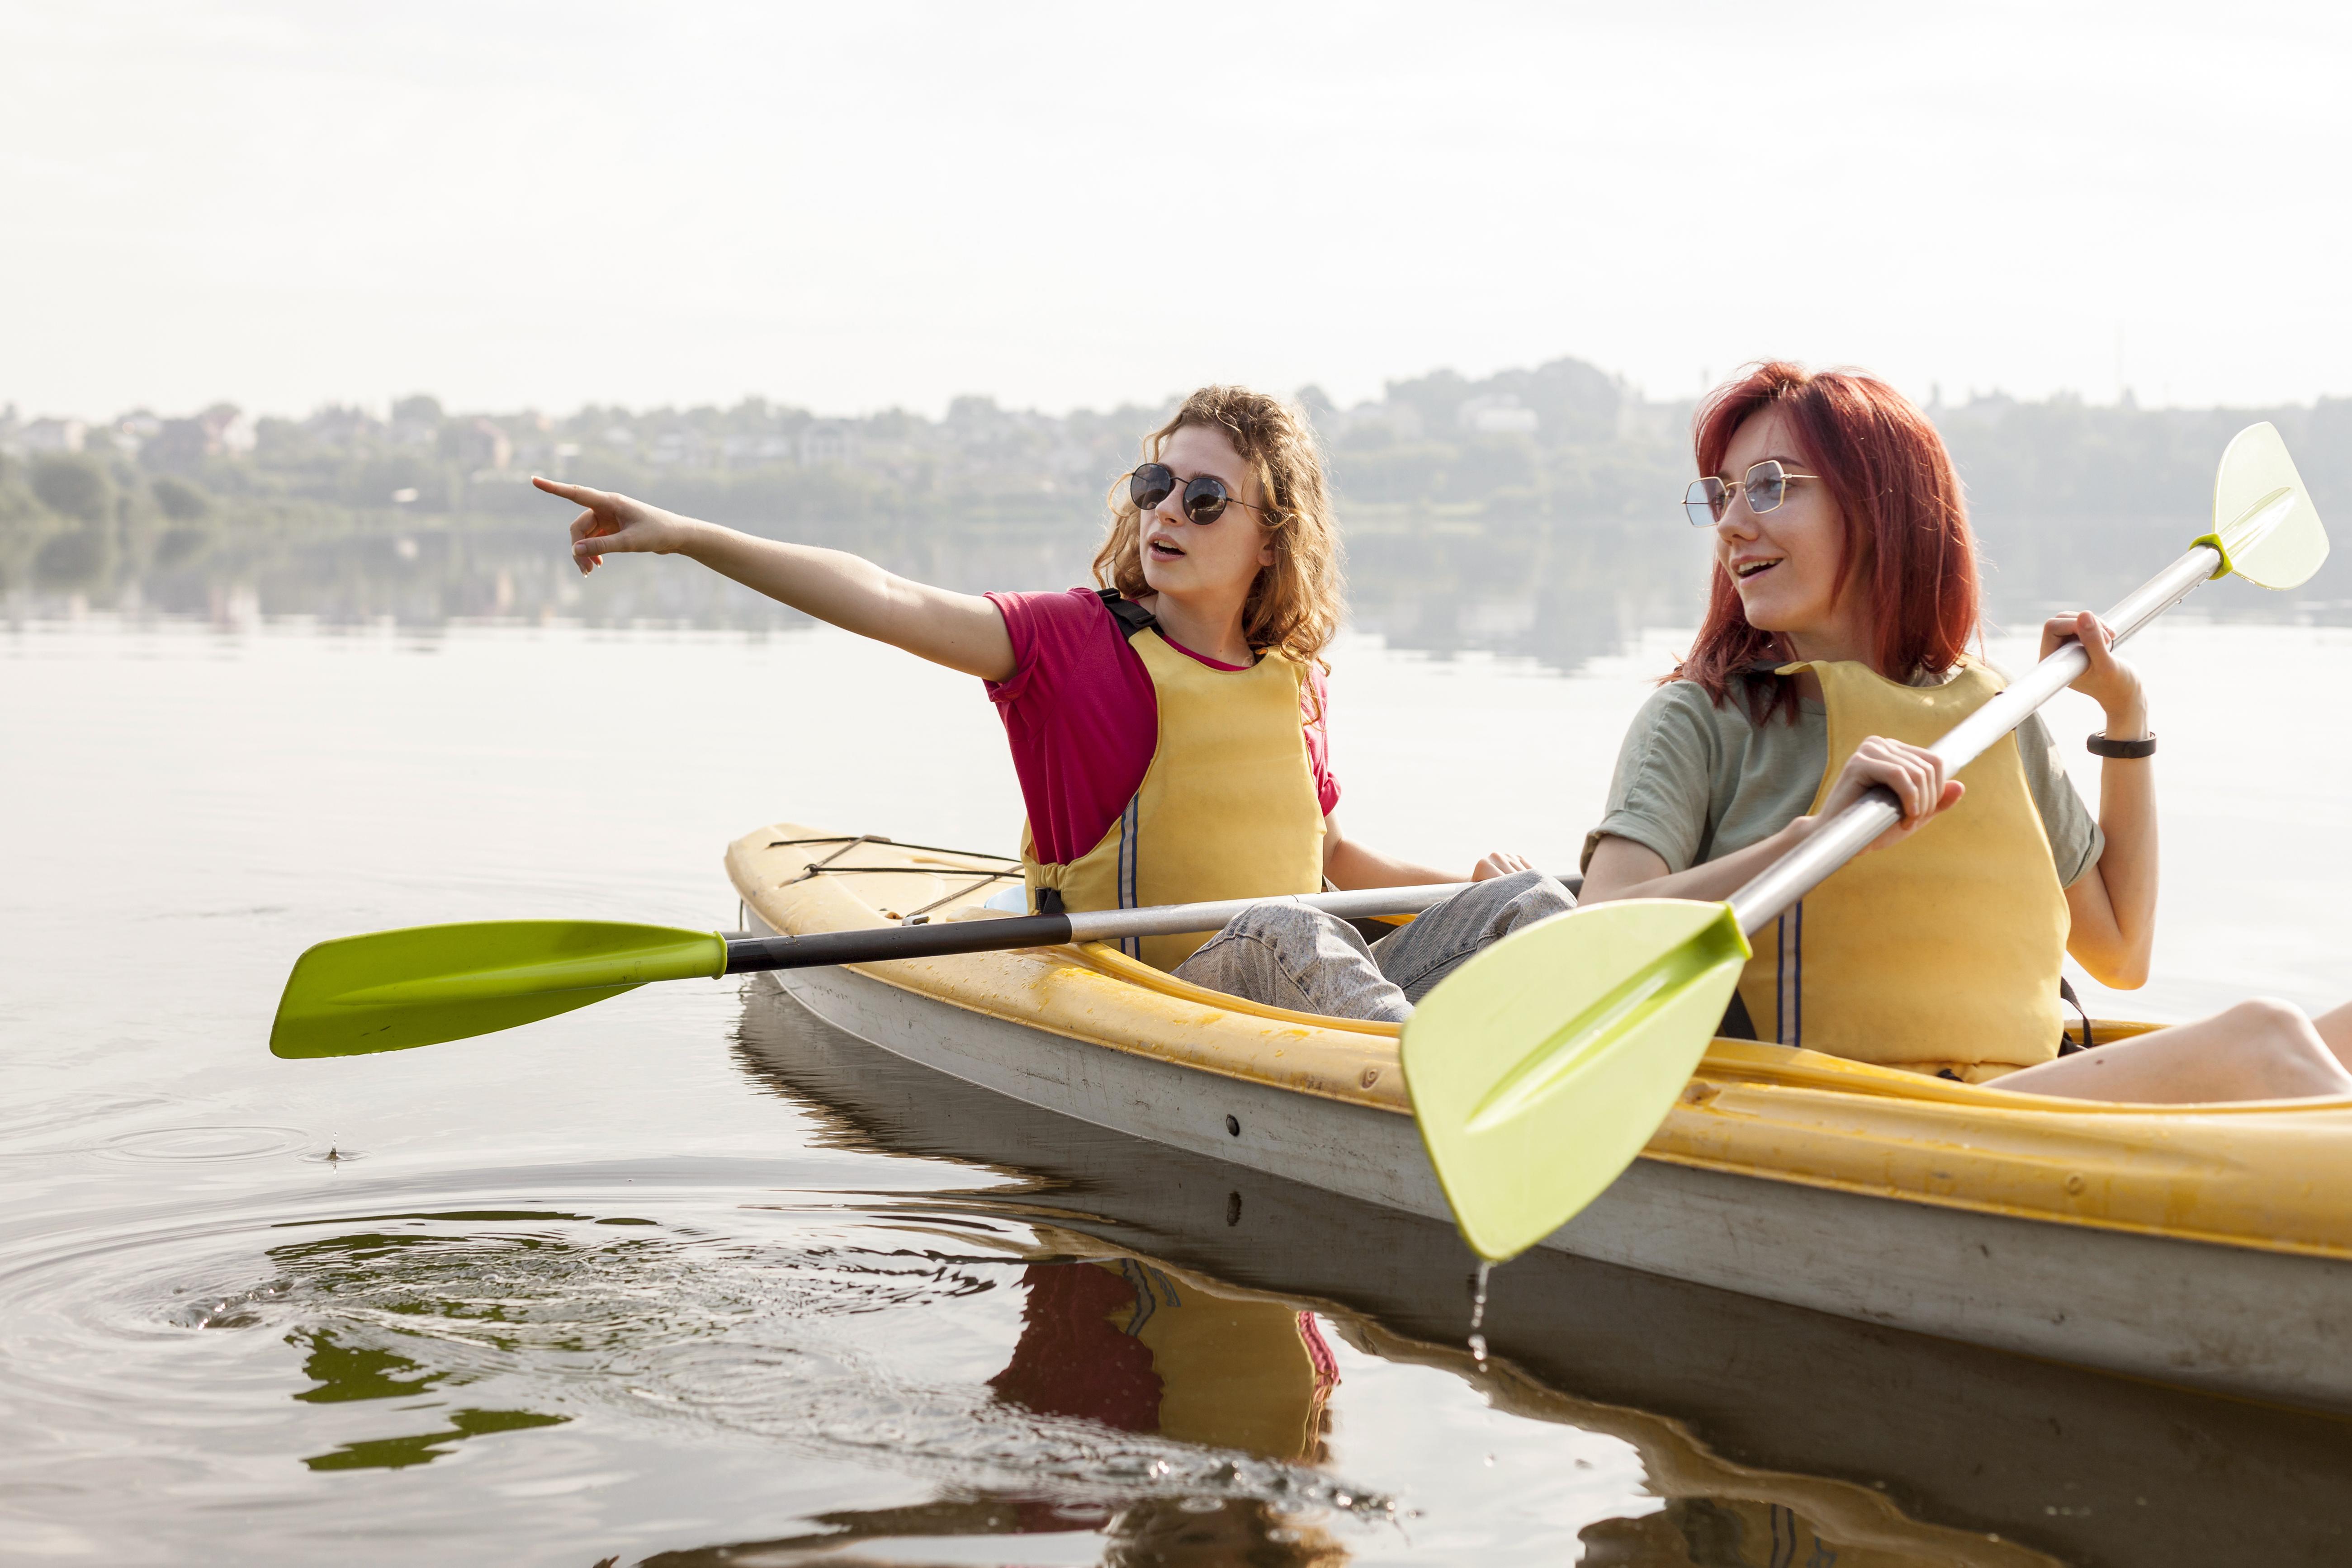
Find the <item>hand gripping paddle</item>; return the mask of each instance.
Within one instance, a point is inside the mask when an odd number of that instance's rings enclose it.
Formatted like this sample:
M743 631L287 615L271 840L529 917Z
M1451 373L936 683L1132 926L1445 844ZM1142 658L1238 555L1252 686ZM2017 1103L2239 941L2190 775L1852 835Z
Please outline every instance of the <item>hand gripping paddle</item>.
M1633 1162L1654 1134L1700 1061L1750 953L1748 938L1871 843L1902 816L1892 792L1877 787L1720 904L1673 899L1632 899L1580 909L1516 933L1464 965L1423 1000L1402 1031L1402 1065L1423 1142L1465 1239L1481 1257L1496 1262L1517 1254L1576 1216ZM2326 534L2279 434L2266 422L2242 430L2224 453L2217 478L2213 531L2103 617L2119 644L2207 580L2232 573L2268 590L2292 589L2306 581L2328 554ZM1954 728L1934 747L1949 779L2087 669L2088 653L2069 642Z

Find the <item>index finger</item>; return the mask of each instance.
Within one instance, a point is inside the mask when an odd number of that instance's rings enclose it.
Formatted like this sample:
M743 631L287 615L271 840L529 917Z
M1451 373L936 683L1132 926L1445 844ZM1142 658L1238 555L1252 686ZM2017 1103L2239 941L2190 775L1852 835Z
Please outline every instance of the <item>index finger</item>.
M530 483L543 491L586 506L602 497L603 493L583 486L572 485L552 480L540 476L533 476Z

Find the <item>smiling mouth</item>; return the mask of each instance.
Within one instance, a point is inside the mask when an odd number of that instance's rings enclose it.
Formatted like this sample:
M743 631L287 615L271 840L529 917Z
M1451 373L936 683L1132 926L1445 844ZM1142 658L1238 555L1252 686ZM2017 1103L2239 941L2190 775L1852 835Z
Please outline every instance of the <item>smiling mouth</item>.
M1750 560L1734 564L1732 573L1737 580L1744 581L1755 578L1780 564L1780 559L1777 559Z
M1146 548L1153 559L1165 561L1182 558L1186 553L1165 536L1158 536L1150 540Z

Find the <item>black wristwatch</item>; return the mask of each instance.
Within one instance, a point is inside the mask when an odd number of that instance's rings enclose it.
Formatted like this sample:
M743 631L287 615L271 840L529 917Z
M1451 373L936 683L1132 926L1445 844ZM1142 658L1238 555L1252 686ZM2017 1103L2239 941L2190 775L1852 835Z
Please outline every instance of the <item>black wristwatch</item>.
M2152 756L2157 750L2157 738L2153 732L2137 740L2111 740L2102 731L2088 736L2085 744L2090 752L2104 758L2126 759L2141 759Z

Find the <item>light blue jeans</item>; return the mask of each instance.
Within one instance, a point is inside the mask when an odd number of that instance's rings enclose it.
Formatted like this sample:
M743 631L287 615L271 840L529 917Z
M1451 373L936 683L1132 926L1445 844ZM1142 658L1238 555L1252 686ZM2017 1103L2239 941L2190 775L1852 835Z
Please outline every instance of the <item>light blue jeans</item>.
M1208 988L1293 1010L1360 1019L1402 1021L1421 998L1468 957L1516 929L1575 907L1574 897L1553 877L1531 870L1479 883L1421 914L1415 920L1370 944L1347 921L1299 904L1267 904L1238 915L1173 972L1179 977Z

